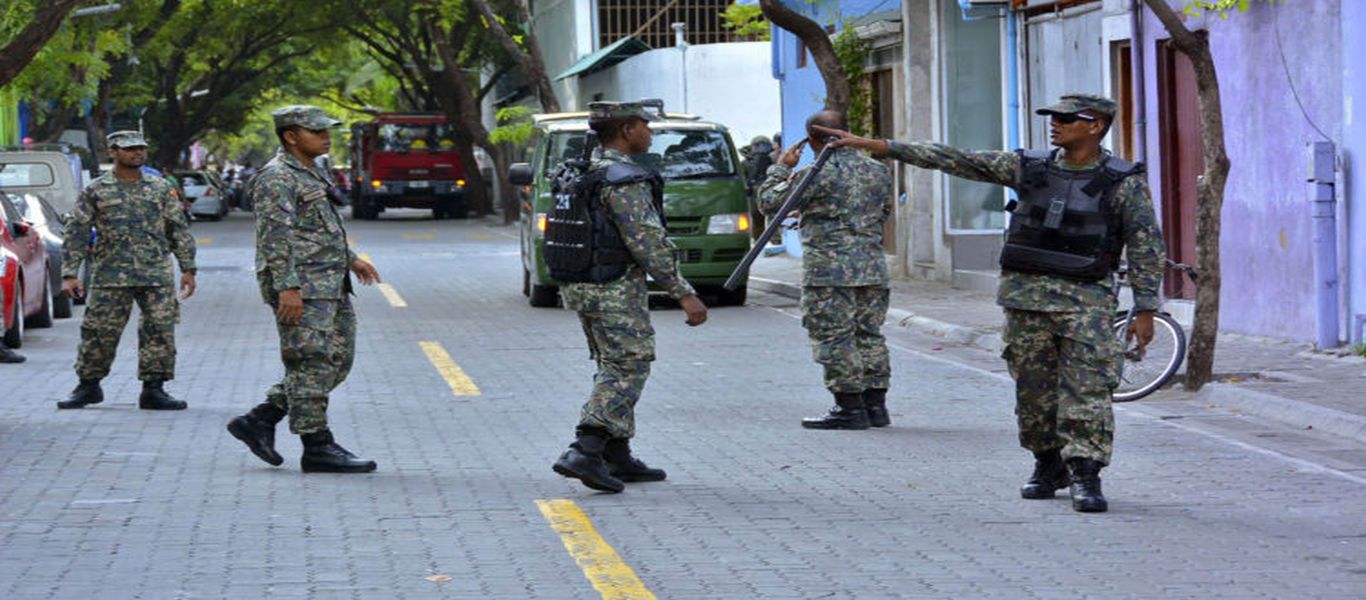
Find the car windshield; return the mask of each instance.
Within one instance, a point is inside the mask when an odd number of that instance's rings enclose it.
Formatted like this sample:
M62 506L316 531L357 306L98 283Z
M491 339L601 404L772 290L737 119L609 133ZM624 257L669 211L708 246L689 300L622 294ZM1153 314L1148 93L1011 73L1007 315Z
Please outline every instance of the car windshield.
M52 224L54 215L50 213L50 208L37 196L30 194L13 194L8 197L24 219L40 227Z
M179 173L178 175L183 186L199 186L208 185L203 175L195 173Z
M377 151L403 152L414 151L436 151L451 152L455 151L455 138L453 129L450 125L442 123L405 124L389 123L378 126L376 146Z
M659 128L654 131L650 152L632 157L641 164L657 171L666 179L675 179L729 176L735 173L729 143L722 132L701 130L674 130ZM567 159L581 155L584 137L582 132L561 132L552 136L545 166L547 174Z
M16 162L12 163L6 163L0 171L0 187L48 186L54 184L54 173L49 165L42 163L31 163Z

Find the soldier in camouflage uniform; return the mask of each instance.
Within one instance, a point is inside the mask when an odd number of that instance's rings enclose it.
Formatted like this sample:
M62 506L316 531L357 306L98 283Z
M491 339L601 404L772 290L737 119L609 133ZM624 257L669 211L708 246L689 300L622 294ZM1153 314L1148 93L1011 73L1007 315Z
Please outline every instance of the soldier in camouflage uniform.
M853 149L836 149L805 191L799 205L803 264L802 313L816 362L824 367L824 382L837 404L824 416L804 419L801 426L813 429L864 429L891 424L885 402L891 376L888 351L881 329L889 304L888 274L882 243L883 227L891 212L892 181L887 166ZM771 168L759 191L762 210L772 218L781 220L787 215L775 215L793 185L803 177L806 170L793 173L803 148L801 142L788 149ZM842 130L845 116L827 109L808 118L806 126L813 153L823 150L825 136L816 134L811 127L818 125Z
M590 357L598 363L591 395L582 410L575 440L554 465L556 473L581 480L589 488L617 493L624 489L623 482L658 481L666 478L665 471L649 467L631 455L629 443L635 432L634 410L646 382L654 354L654 333L648 312L646 274L685 310L690 327L704 323L708 311L690 284L680 276L673 243L668 239L647 181L603 187L596 199L608 213L631 257L622 277L602 283L569 283L560 288L565 307L577 312L588 342ZM648 122L658 119L639 103L592 103L590 125L599 135L603 146L595 151L589 171L603 170L615 163L631 163L630 155L648 152L652 137Z
M143 383L138 407L150 410L182 410L188 403L172 398L163 388L164 382L174 378L175 352L174 328L180 317L170 256L174 254L181 268L180 299L187 299L195 292L195 243L171 184L162 178L142 172L147 144L140 131L116 131L107 137L114 168L91 183L82 193L70 214L64 241L62 271L64 293L76 298L86 293L79 278L80 266L88 261L92 284L81 328L81 339L75 368L80 382L68 399L57 403L59 409L75 409L103 401L100 381L109 373L123 329L136 302L140 312L138 331L139 360L138 377Z
M1110 393L1118 382L1121 348L1110 327L1116 308L1115 280L1109 275L1094 281L1003 267L998 289L998 302L1006 312L1004 357L1016 382L1016 405L1021 445L1035 454L1035 471L1020 492L1025 499L1049 498L1070 482L1074 510L1101 513L1109 508L1101 489L1099 472L1111 459L1114 424ZM1160 307L1159 285L1164 272L1165 252L1145 177L1139 165L1094 191L1076 186L1087 195L1108 194L1108 210L1100 211L1116 225L1109 233L1127 254L1136 315L1128 333L1143 348L1153 335L1153 312ZM1070 94L1035 113L1050 117L1051 143L1058 148L1048 160L1058 173L1098 173L1097 178L1113 164L1133 165L1111 157L1100 145L1116 113L1116 104L1108 98L1087 94ZM924 168L937 169L960 177L1011 187L1026 195L1027 152L966 151L929 142L907 143L853 137L843 132L830 132L843 138L835 144L863 148ZM1017 220L1030 224L1036 217L1020 205L1013 214L1012 231ZM1060 201L1070 214L1075 195Z
M349 249L341 217L328 192L332 180L315 166L314 159L330 151L330 129L342 124L313 106L287 106L271 113L283 149L253 178L249 192L256 219L257 246L256 271L262 297L276 318L285 372L282 381L270 388L263 403L228 423L228 431L247 445L256 456L275 466L284 461L273 446L275 425L288 414L290 431L301 436L304 448L300 466L306 472L371 472L377 463L359 458L336 443L327 422L328 394L347 378L354 356L356 321L349 296L353 294L348 269L366 285L380 281L376 269Z

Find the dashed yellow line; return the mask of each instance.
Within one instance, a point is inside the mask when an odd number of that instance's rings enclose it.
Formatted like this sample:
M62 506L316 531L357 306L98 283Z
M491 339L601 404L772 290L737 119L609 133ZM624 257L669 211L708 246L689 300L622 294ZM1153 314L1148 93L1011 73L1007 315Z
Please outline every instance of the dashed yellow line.
M424 352L455 395L460 396L469 396L480 395L480 390L470 377L463 370L449 355L440 343L433 341L420 341L419 343Z
M376 286L383 296L384 296L391 306L398 308L402 308L408 306L404 300L398 293L393 286L387 283L378 283Z
M202 246L205 245L210 245L213 243L214 239L210 237L198 237L195 239L196 245Z
M434 233L411 233L409 234L402 234L400 239L407 240L434 240L436 236Z
M374 261L371 258L367 253L360 253L356 256L362 260L373 264Z
M566 499L536 500L537 506L554 531L560 535L563 544L604 600L655 600L656 596L646 588L634 572L608 543L599 535L586 515L574 501Z

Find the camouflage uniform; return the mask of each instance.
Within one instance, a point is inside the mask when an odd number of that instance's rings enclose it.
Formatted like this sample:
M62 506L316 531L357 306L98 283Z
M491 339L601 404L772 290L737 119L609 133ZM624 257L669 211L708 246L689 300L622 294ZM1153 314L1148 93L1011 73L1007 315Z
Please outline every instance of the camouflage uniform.
M195 244L180 204L166 179L144 173L138 181L124 183L111 172L98 177L84 190L70 214L63 247L62 278L78 278L82 263L88 260L91 279L75 369L80 380L100 380L108 374L134 302L140 310L138 333L139 359L138 378L143 381L161 381L174 379L175 353L174 327L180 319L170 255L174 254L183 273L196 273ZM109 135L110 144L122 147L147 146L140 133L129 131ZM95 243L89 243L95 231Z
M833 393L860 393L868 389L886 389L890 382L890 367L886 342L880 331L888 309L889 297L887 267L882 244L883 227L891 212L892 181L887 166L852 149L837 149L808 187L799 206L801 217L800 232L803 249L803 286L801 304L804 325L810 337L815 361L824 367L824 384ZM774 219L789 190L805 173L805 169L794 174L789 167L780 163L771 166L758 192L762 210Z
M277 324L285 376L266 393L268 402L289 414L291 433L306 434L327 429L328 394L348 376L354 357L356 319L349 297L352 292L348 266L358 257L349 249L340 215L328 195L331 181L312 164L304 164L292 155L281 151L254 176L249 192L256 219L256 273L263 300L276 310L280 291L298 288L304 301L303 315L297 324ZM273 112L277 129L295 124L318 131L340 124L313 107L286 107Z
M642 182L604 188L599 200L605 203L633 259L622 277L607 283L572 283L562 286L561 293L565 307L577 312L588 342L590 356L597 364L593 390L581 413L580 428L604 429L611 438L631 438L634 434L634 408L641 394L654 358L654 333L648 311L646 273L672 298L677 300L696 293L679 273L674 246L653 206L649 184ZM589 170L604 169L614 163L631 162L630 156L614 149L600 148L595 151Z
M1015 381L1020 445L1037 454L1061 448L1063 459L1082 458L1109 464L1113 446L1114 421L1110 393L1118 383L1121 349L1111 326L1117 307L1113 277L1094 282L1084 282L1047 275L1002 271L996 300L1006 312L1003 356ZM1145 176L1136 174L1123 178L1115 192L1112 206L1120 220L1137 311L1160 309L1159 285L1165 268L1165 251ZM1020 186L1020 157L1014 152L962 150L929 142L907 143L889 141L889 157L921 167L940 170L955 176L1015 188ZM1065 95L1064 102L1086 101L1084 105L1070 109L1090 109L1114 115L1113 102L1099 97ZM1054 160L1064 169L1079 170L1097 167L1099 161L1078 166L1064 161L1059 151Z

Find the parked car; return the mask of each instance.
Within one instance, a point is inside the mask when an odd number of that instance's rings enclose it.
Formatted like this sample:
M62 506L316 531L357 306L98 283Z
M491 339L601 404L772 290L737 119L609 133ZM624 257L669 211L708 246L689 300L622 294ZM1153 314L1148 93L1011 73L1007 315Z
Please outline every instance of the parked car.
M0 191L18 194L31 193L47 199L59 214L68 213L74 206L83 187L78 176L80 172L80 160L78 156L57 150L33 150L17 146L15 150L7 149L0 151Z
M722 285L750 248L750 211L736 149L726 127L688 115L668 114L660 121L651 124L654 135L650 152L634 157L638 162L659 172L664 179L664 204L669 238L678 248L681 274L702 293L714 297L719 305L744 305L747 294L747 285L728 292ZM519 221L524 292L532 306L554 306L558 299L558 282L550 277L542 255L547 214L552 210L551 177L564 160L580 156L588 125L586 112L534 115L535 137L533 162L512 164L508 174L512 184L525 187L529 196L522 202Z
M9 324L3 334L3 343L10 348L19 348L22 344L24 327L49 327L53 325L51 280L47 270L47 251L38 232L23 218L7 196L0 196L0 248L3 248L4 276L3 280L5 305L1 307L7 315L5 322Z
M219 220L226 216L230 210L226 189L217 176L207 171L187 170L174 171L180 183L185 199L190 205L190 213L197 217L203 217L212 220Z
M61 217L45 198L31 194L19 195L10 194L9 199L18 210L23 219L27 220L42 239L47 252L47 263L52 289L52 317L61 319L72 317L72 299L62 292L62 282L61 277L63 262L62 248L65 235L65 220Z

